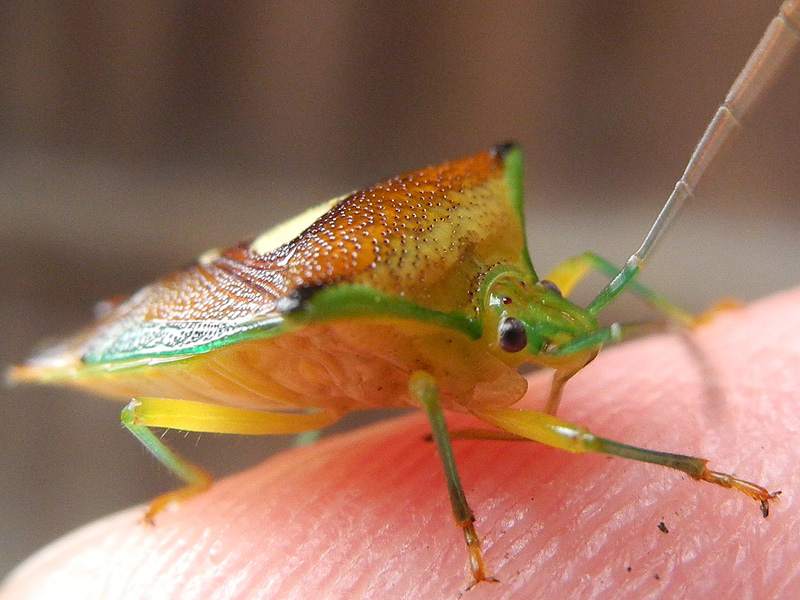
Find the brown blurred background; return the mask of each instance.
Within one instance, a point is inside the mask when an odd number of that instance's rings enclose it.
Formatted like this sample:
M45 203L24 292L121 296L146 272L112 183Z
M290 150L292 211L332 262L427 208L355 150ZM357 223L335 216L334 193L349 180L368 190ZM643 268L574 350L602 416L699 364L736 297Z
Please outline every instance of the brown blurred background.
M532 254L541 274L565 257L591 248L619 262L634 250L680 172L711 115L778 6L778 0L598 1L327 2L132 1L63 3L45 0L9 0L0 7L0 322L0 365L21 360L44 338L67 333L88 320L94 300L133 290L161 273L181 266L209 247L228 244L258 232L306 206L406 170L476 152L507 138L518 139L527 149L529 234ZM725 294L750 300L798 282L800 205L800 65L794 63L731 150L714 170L649 267L644 279L694 311ZM146 499L175 484L118 424L119 405L67 391L23 387L0 391L0 574L50 539L90 519ZM168 437L219 475L256 462L287 441L173 433ZM624 306L611 315L621 319L640 308ZM593 279L583 297L601 284Z

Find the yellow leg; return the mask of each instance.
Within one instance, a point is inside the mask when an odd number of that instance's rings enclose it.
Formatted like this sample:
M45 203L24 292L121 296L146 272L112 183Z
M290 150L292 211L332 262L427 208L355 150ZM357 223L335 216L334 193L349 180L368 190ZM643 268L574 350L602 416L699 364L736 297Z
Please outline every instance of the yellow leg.
M584 428L561 420L551 415L529 410L508 408L504 409L490 409L473 410L474 414L484 421L514 435L540 442L553 447L575 453L598 452L665 466L684 472L696 480L705 481L727 488L737 489L760 503L763 516L767 517L769 509L769 501L775 499L780 492L772 493L762 487L727 474L708 470L703 459L683 455L660 452L631 446L596 436Z
M581 369L577 369L571 368L569 369L560 369L555 372L551 386L547 404L544 412L551 415L555 415L561 400L564 384ZM583 368L584 364L579 368Z
M591 263L584 258L585 254L565 260L555 267L548 275L546 279L554 283L565 297L570 296L575 287L587 276L592 269Z
M627 289L641 298L655 310L686 327L693 328L708 322L721 312L742 306L739 302L724 298L699 315L693 315L683 310L669 300L633 279L626 284ZM594 253L587 252L562 262L550 273L547 279L556 285L564 296L571 294L577 284L591 271L596 271L614 278L621 270ZM562 370L555 373L545 412L554 416L559 404L563 386L577 371L573 370ZM641 323L622 326L620 330L620 339L638 331L644 332L660 328L657 323Z
M580 281L585 278L588 273L593 270L612 277L618 274L620 270L608 261L591 252L587 252L569 259L558 265L546 278L556 284L564 296L569 296ZM706 312L700 317L696 317L681 309L672 302L643 285L634 279L626 284L627 290L639 296L656 310L680 323L691 327L707 319ZM713 309L712 314L718 310Z
M564 296L569 296L580 281L593 270L612 277L618 274L620 270L611 263L591 252L587 252L560 263L546 278L556 285ZM719 310L713 309L696 318L634 279L626 284L627 289L639 296L656 310L685 326L692 327L707 320ZM556 370L545 410L547 414L554 415L559 405L564 384L578 371L574 369ZM620 329L620 337L623 331L627 333L648 326L638 325L628 325Z
M260 412L191 401L148 397L133 399L122 412L121 419L124 426L165 466L187 485L182 488L162 495L153 500L144 518L148 522L171 503L184 501L206 490L211 484L212 478L206 471L186 460L170 449L149 427L158 427L200 432L243 434L251 435L290 434L317 430L339 420L340 414L331 410L312 413L274 413Z

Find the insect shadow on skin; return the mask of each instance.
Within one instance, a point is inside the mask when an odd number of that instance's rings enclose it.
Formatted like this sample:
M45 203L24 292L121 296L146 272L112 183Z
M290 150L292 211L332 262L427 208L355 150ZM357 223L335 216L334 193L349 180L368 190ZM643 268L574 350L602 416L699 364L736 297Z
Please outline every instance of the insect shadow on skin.
M455 520L465 539L472 585L493 580L485 566L481 544L456 466L443 411L470 413L493 428L457 432L458 437L532 440L575 453L598 452L666 466L701 480L741 491L760 503L764 517L778 492L707 468L704 459L635 447L601 437L555 416L564 384L595 357L604 344L622 340L637 330L637 324L601 326L596 316L623 291L630 291L670 318L690 328L700 322L635 279L657 241L731 133L787 63L800 38L800 0L786 1L713 119L674 190L640 247L621 269L590 252L561 263L546 279L539 279L528 253L523 226L522 153L514 143L501 144L482 154L403 175L320 205L248 242L202 255L194 265L156 282L123 301L110 303L92 326L11 370L12 380L69 385L116 398L133 398L122 412L122 423L187 486L154 499L144 518L149 522L171 502L187 500L212 484L209 474L175 454L149 429L153 427L236 434L294 434L322 429L349 411L382 407L420 407L425 412L442 462ZM518 369L527 362L555 370L544 412L513 408L528 386ZM592 270L611 279L585 309L568 300L571 290Z

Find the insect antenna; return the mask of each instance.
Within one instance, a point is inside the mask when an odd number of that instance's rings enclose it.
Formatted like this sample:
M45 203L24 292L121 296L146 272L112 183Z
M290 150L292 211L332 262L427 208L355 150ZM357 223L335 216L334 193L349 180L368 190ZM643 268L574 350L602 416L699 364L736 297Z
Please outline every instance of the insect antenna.
M793 58L800 44L800 0L786 0L781 6L778 14L771 21L761 39L731 87L724 101L719 107L694 151L682 175L639 248L627 261L625 265L587 307L588 311L596 314L615 298L634 277L650 254L656 243L678 213L685 201L694 195L694 190L708 167L713 162L732 133L741 127L742 120L768 91Z

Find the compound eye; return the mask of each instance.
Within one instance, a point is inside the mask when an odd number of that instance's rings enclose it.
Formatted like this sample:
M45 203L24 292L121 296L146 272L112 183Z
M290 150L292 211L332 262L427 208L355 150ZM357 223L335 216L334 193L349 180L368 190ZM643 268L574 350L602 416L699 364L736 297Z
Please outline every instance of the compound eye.
M527 334L523 323L518 319L511 317L506 317L500 322L499 329L499 344L502 349L510 353L516 353L526 348L527 344Z
M562 293L558 286L554 282L547 280L540 280L540 285L545 288L553 292L559 296L563 297Z

